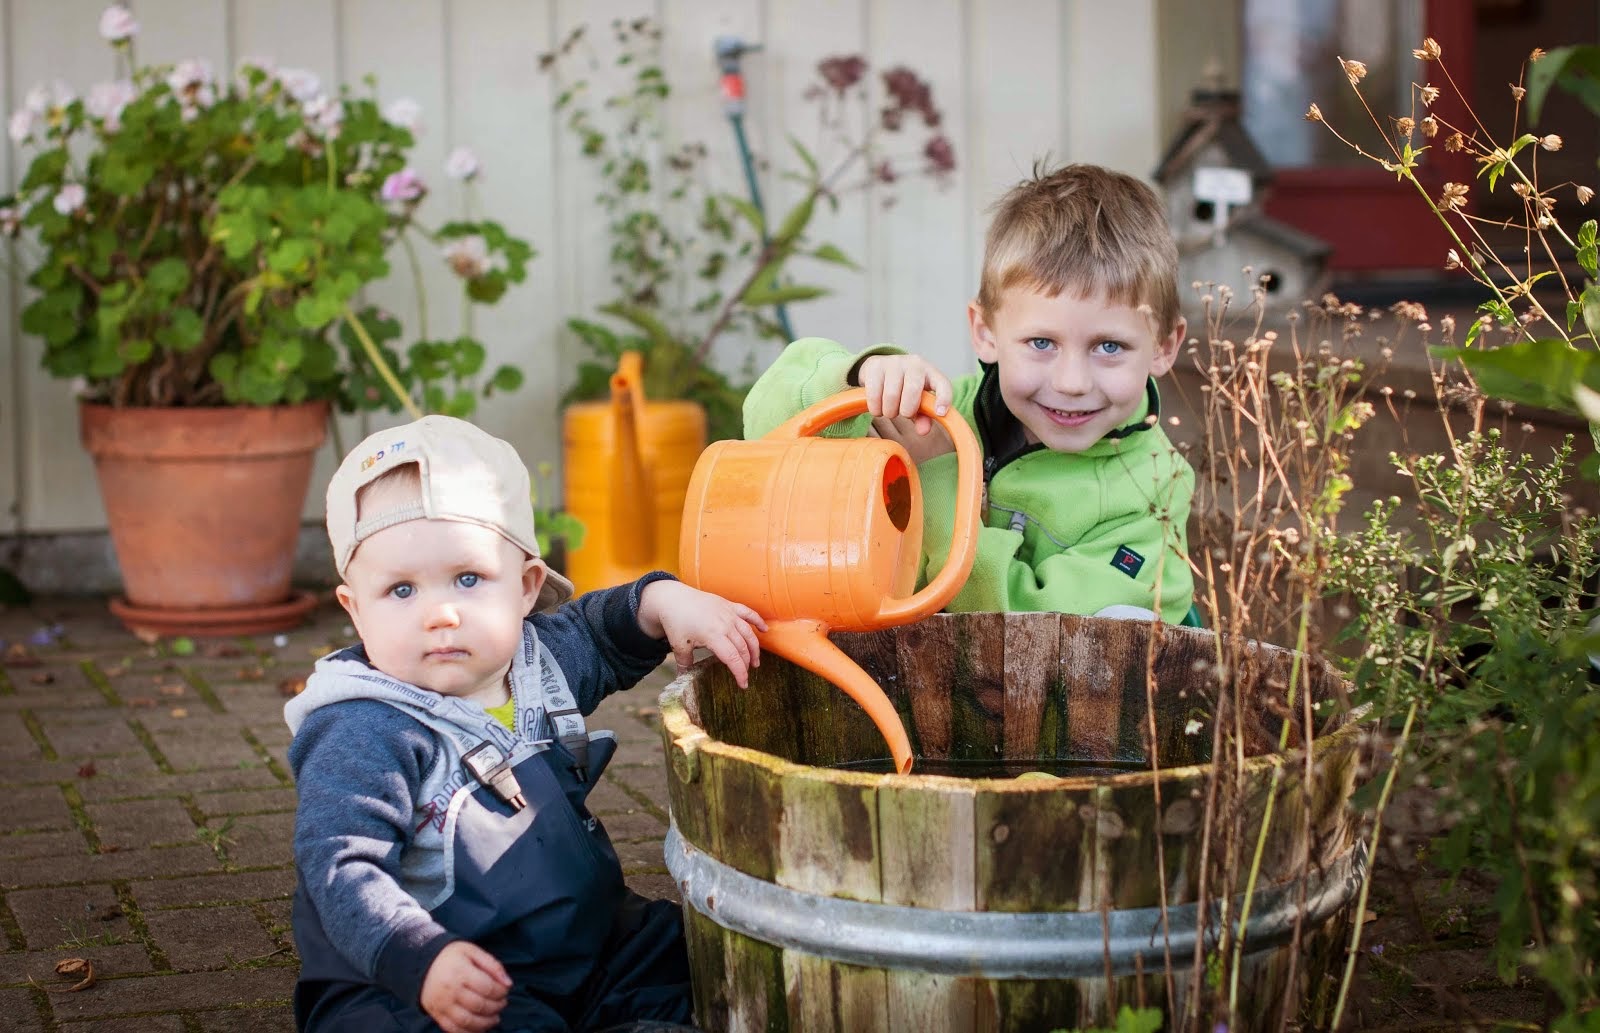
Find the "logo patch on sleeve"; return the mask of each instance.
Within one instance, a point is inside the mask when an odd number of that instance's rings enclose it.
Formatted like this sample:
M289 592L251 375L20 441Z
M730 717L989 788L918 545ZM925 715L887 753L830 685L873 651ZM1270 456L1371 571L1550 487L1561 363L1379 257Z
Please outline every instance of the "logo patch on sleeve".
M1145 561L1144 557L1125 545L1119 545L1111 561L1111 565L1132 578L1137 576Z

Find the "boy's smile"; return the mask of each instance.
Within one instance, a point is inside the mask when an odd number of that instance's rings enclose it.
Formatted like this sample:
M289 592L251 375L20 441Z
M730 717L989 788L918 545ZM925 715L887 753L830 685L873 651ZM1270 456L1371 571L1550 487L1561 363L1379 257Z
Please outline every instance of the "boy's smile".
M505 703L505 678L522 637L522 619L534 607L545 569L508 540L486 527L450 520L414 519L377 531L359 545L336 592L360 635L372 664L391 677L443 695L472 699L487 707Z
M968 308L973 345L980 360L997 364L1001 398L1023 426L1026 439L1061 452L1082 452L1113 431L1133 421L1146 396L1147 379L1170 370L1186 328L1181 317L1169 333L1159 335L1153 319L1145 310L1109 300L1102 292L1083 297L1064 291L1054 296L1024 286L1005 289L998 313L986 314L975 301Z

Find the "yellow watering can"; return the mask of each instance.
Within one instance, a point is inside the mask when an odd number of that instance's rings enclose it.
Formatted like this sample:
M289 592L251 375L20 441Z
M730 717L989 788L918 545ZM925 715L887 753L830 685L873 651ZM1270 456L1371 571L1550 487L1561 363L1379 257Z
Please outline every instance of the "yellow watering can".
M659 402L646 400L643 389L643 362L639 352L626 352L611 379L610 400L575 404L566 408L563 430L565 497L568 512L585 524L584 546L568 554L567 574L580 592L626 583L656 568L676 572L679 528L690 475L707 438L705 412L697 403L683 401Z

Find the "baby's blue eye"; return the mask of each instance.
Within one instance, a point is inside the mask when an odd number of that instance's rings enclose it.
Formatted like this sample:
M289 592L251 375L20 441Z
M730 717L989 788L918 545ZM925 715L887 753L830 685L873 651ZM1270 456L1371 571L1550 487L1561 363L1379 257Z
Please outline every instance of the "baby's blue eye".
M471 588L478 584L481 579L480 575L470 572L466 572L457 576L456 581L457 585L462 588Z
M408 583L399 583L390 588L389 594L398 599L409 599L415 592L414 586Z

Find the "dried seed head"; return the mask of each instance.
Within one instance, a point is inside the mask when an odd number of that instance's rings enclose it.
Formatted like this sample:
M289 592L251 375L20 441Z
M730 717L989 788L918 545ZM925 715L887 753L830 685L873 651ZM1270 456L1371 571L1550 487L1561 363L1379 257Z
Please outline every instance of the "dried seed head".
M1396 124L1397 132L1402 136L1409 137L1415 128L1415 121L1409 117L1402 117L1396 120Z
M1444 184L1443 191L1439 203L1440 207L1453 210L1459 210L1464 208L1469 190L1468 185L1459 183L1449 182Z
M1422 46L1412 51L1414 58L1425 61L1435 61L1439 59L1442 53L1441 47L1435 39L1429 37L1424 39Z
M1593 198L1595 191L1591 188L1584 185L1580 185L1575 188L1576 196L1580 204L1586 204Z
M1530 191L1527 183L1517 182L1512 185L1513 192L1525 200L1529 197Z
M1361 61L1340 58L1341 66L1352 86L1357 86L1367 73L1367 66Z
M1564 143L1559 135L1553 133L1540 138L1539 143L1542 148L1548 151L1559 151Z
M1530 52L1528 59L1529 62L1536 62L1546 56L1546 51L1541 48L1537 47Z
M1453 270L1461 268L1462 264L1460 256L1456 249L1452 248L1447 251L1446 270Z
M1454 133L1446 140L1445 147L1446 151L1457 152L1465 150L1466 146L1466 140L1463 134L1458 131Z
M1430 84L1423 87L1420 92L1420 97L1425 106L1431 106L1438 98L1440 94L1440 89Z
M1309 105L1304 117L1305 120L1313 122L1323 122L1323 116L1319 106L1315 102Z
M1421 124L1425 137L1432 138L1437 134L1439 126L1436 117L1429 115L1422 120Z
M1508 84L1512 95L1515 100L1520 101L1525 97L1526 89L1518 84Z

